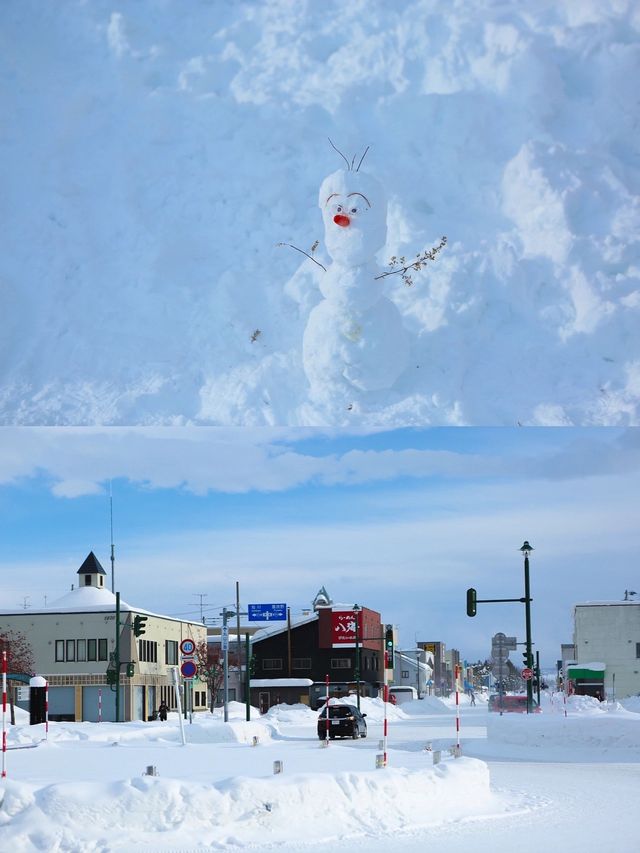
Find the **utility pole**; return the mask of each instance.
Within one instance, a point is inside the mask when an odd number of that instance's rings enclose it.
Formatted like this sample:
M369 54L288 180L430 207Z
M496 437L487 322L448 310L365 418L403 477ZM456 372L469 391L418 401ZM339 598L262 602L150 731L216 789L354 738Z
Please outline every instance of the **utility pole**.
M355 660L354 675L356 684L357 696L357 707L360 711L360 648L359 625L359 616L362 609L358 604L354 604L353 609L355 621Z
M115 626L116 632L114 658L116 678L115 687L116 685L115 696L115 721L120 723L120 593L116 591L116 607Z
M113 525L113 513L112 490L112 484L110 479L110 532L111 552L110 556L111 564L111 590L113 594L115 591L115 586L114 565L115 561L114 548Z
M207 594L198 593L192 594L200 598L200 619L203 625L205 622L203 610L203 601L204 597L207 597Z

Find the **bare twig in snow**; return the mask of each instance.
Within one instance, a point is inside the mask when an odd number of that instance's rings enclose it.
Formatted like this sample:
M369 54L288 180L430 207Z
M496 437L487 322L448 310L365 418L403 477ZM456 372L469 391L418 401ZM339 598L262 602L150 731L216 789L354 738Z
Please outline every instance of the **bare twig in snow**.
M306 252L298 247L285 242L281 242L276 244L278 246L287 246L301 253L311 260L325 271L326 271L326 267Z
M438 245L429 250L425 250L422 254L417 254L415 262L407 263L405 257L396 258L395 256L391 258L389 265L394 268L375 277L376 280L383 278L400 273L407 286L411 286L414 282L409 274L409 270L414 270L419 271L425 266L428 261L434 261L439 252L444 248L447 242L447 237L444 235Z

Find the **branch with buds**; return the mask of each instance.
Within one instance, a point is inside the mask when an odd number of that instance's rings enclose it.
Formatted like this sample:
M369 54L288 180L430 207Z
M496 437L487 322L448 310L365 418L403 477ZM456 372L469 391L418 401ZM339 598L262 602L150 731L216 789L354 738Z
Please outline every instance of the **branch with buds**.
M319 266L326 272L326 267L318 261L310 254L296 246L285 242L280 242L276 244L278 247L285 246L289 247L299 252L304 255L315 263ZM316 240L311 248L311 252L313 253L319 245L319 241Z
M405 257L398 258L394 256L390 259L389 266L393 268L375 277L376 280L384 278L391 275L400 274L403 280L408 287L414 283L408 271L413 270L419 271L425 266L427 262L435 260L438 254L445 246L448 238L444 235L438 245L417 255L415 260L408 263Z

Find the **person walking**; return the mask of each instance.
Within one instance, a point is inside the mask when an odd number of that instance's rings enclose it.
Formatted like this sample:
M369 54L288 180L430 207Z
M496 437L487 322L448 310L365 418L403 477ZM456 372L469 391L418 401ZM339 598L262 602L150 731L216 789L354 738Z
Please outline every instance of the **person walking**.
M159 707L158 712L159 719L162 721L167 721L168 707L166 702L162 701Z
M471 690L470 693L470 702L471 706L475 706L476 704L475 698L475 694L473 690Z

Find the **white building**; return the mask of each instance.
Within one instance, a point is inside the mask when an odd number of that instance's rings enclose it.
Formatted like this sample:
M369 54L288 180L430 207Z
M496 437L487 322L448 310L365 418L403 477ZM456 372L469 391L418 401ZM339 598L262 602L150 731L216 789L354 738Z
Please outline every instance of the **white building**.
M115 682L112 688L107 679L107 670L113 668L113 657L116 647L116 596L105 588L105 572L92 551L78 570L79 584L59 600L42 609L0 611L0 633L19 632L31 646L35 672L47 680L49 687L49 715L52 720L90 721L115 720ZM120 600L119 625L119 656L122 664L119 679L119 720L149 719L163 699L172 708L177 707L173 683L173 670L180 665L180 642L189 638L198 643L206 640L206 629L203 625L153 613ZM197 679L188 685L193 709L205 709L207 705L206 685ZM136 615L144 616L143 633L137 639L132 628ZM127 663L134 673L127 676Z
M428 692L428 686L433 681L433 654L422 648L407 650L396 650L394 657L393 684L397 686L408 686L416 689L418 698L423 698Z
M604 662L605 666L604 688L607 698L620 698L640 694L640 602L627 600L619 601L588 602L574 605L574 636L575 658L577 664L586 664L594 660Z

